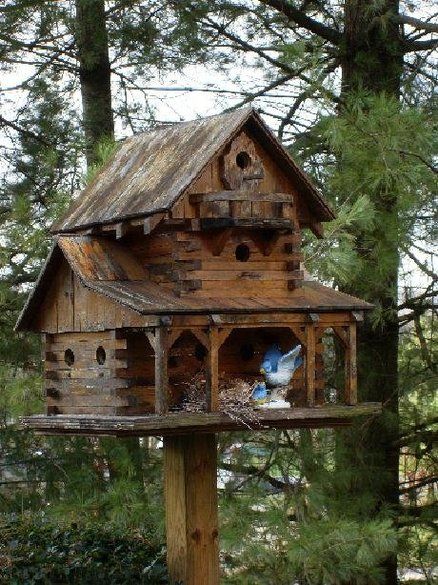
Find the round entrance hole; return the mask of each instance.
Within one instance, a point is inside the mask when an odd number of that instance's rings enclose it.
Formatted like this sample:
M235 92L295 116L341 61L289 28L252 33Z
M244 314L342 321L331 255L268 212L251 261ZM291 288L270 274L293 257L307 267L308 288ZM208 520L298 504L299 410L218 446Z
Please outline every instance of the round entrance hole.
M236 247L235 254L236 260L242 262L246 262L248 261L250 256L250 252L249 247L245 244L240 244Z
M236 156L236 163L239 168L244 169L248 168L250 166L251 162L251 158L247 152L244 151L240 151Z
M64 355L64 360L66 364L70 367L74 364L75 359L74 352L69 348L65 350Z
M106 353L105 349L101 346L99 346L96 351L96 361L97 361L99 365L103 365L105 363L106 359Z

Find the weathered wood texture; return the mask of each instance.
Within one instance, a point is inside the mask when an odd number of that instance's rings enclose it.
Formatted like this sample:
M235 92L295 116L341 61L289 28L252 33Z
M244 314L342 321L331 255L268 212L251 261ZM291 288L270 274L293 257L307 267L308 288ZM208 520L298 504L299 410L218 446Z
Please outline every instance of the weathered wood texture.
M235 298L265 299L265 304L275 305L277 298L290 299L292 281L298 285L303 277L300 267L301 256L299 233L284 235L269 233L262 235L256 230L224 229L210 233L183 231L158 233L153 235L147 240L140 240L134 236L128 239L125 245L130 248L149 273L151 282L159 285L165 291L186 299L206 298L213 299L220 304L220 299ZM239 252L243 252L245 256L239 256Z
M189 585L219 585L218 519L217 514L217 452L215 434L206 434L200 437L192 435L164 438L164 476L166 509L167 563L171 582L179 582Z
M287 208L293 209L291 219L306 223L312 215L309 206L309 201L299 187L296 178L285 170L266 145L261 143L247 130L242 130L228 145L225 151L211 160L197 180L191 184L186 193L172 208L172 217L179 218L212 217L288 217ZM262 195L279 193L284 194L280 201L276 198L270 198ZM239 155L247 155L248 164L239 164ZM224 194L225 188L232 198L227 199ZM242 192L249 193L250 197L243 197ZM215 191L223 194L219 197L214 195ZM234 198L233 191L237 192ZM201 194L207 194L204 198Z
M72 205L62 220L53 225L53 231L60 232L72 231L99 225L116 223L173 209L180 199L195 182L208 176L206 169L212 159L219 161L218 154L228 156L228 163L233 163L232 175L224 167L222 177L229 188L242 178L244 183L254 183L260 181L256 158L263 159L264 179L260 184L262 188L275 173L287 177L295 186L318 221L328 221L335 217L310 180L278 142L254 110L244 109L230 113L191 122L166 127L132 137L124 141L102 170ZM234 145L232 140L245 140L248 136L251 142L242 146L253 155L253 161L245 167L235 167L236 157L239 153L240 145ZM213 187L213 181L209 180L209 186ZM204 192L197 184L198 192Z
M316 428L349 426L357 416L371 416L379 414L382 408L381 403L361 403L354 406L338 405L328 405L312 408L300 408L257 411L257 420L237 420L221 413L171 413L164 415L131 416L67 415L49 416L39 415L21 418L21 422L24 427L33 429L42 434L112 435L127 436L162 436L229 431L257 431L280 428Z
M98 331L126 327L138 327L146 324L143 316L133 310L118 304L103 295L94 292L85 287L69 266L66 261L62 261L49 287L38 312L34 317L34 329L48 333Z
M73 413L90 414L142 414L153 411L155 393L154 378L147 371L147 366L153 358L146 342L141 347L133 336L122 337L115 331L49 334L45 337L44 364L45 390L47 398L47 414L69 414Z
M372 308L369 304L351 296L313 282L302 283L298 234L283 235L268 231L264 235L252 230L225 229L212 233L175 231L156 233L147 238L130 235L123 243L107 242L101 237L61 238L69 264L56 246L17 324L18 330L29 329L50 333L73 331L95 331L127 327L155 326L159 321L157 315L171 315L189 313L270 313L278 311L290 313L350 310L355 312ZM90 248L92 257L84 260L84 251ZM148 276L141 279L136 278L147 271Z

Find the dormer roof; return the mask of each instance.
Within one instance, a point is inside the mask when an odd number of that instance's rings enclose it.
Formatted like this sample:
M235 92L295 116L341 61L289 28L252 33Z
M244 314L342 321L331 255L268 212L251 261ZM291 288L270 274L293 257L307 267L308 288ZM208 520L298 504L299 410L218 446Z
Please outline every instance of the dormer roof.
M232 298L219 296L206 298L186 297L181 298L149 280L143 267L127 248L120 243L104 237L86 236L58 236L35 285L18 319L16 326L16 331L34 330L34 319L42 302L50 287L63 259L67 262L73 273L84 287L111 300L119 305L142 315L160 315L234 313L296 313L347 311L360 311L372 309L372 305L362 300L313 281L304 282L302 286L290 292L287 298L261 298L256 295L239 298Z
M121 142L116 151L92 181L72 204L63 218L52 226L53 233L67 233L102 225L109 224L169 211L172 207L202 172L212 159L222 151L233 137L245 126L274 157L279 166L289 175L305 198L316 222L330 221L334 218L334 214L310 179L297 165L253 108L244 108L232 112L163 127L136 135Z

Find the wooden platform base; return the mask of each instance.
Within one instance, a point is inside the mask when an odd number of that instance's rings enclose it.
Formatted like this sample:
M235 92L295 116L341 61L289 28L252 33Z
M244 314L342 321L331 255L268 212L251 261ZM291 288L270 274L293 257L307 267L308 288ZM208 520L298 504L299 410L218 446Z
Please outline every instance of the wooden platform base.
M225 431L244 430L257 431L273 429L314 428L345 426L351 425L355 417L362 416L371 416L381 412L381 403L361 403L355 406L337 405L328 405L311 408L292 408L273 410L254 410L252 417L232 417L219 412L201 413L178 412L161 415L127 416L81 415L38 415L22 418L21 423L24 427L32 429L41 434L115 435L120 436L166 436L196 433L212 433Z

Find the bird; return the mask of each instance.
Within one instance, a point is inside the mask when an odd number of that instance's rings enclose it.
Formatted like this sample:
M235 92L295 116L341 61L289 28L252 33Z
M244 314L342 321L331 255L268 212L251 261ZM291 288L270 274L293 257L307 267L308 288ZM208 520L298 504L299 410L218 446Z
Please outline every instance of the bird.
M288 408L292 405L285 400L288 390L287 386L292 378L295 371L304 361L299 354L302 345L298 344L292 350L284 355L278 345L273 345L265 354L259 371L264 375L267 383L271 389L269 391L269 399L260 401L259 407L269 409Z
M269 348L265 354L259 371L264 375L268 386L272 388L276 388L288 385L291 380L296 369L303 363L303 359L299 354L301 350L301 345L297 344L292 350L285 354L283 354L279 346L275 344Z
M252 400L253 400L257 403L261 403L265 401L268 397L268 393L267 388L265 382L259 382L254 388L252 391L251 396Z

